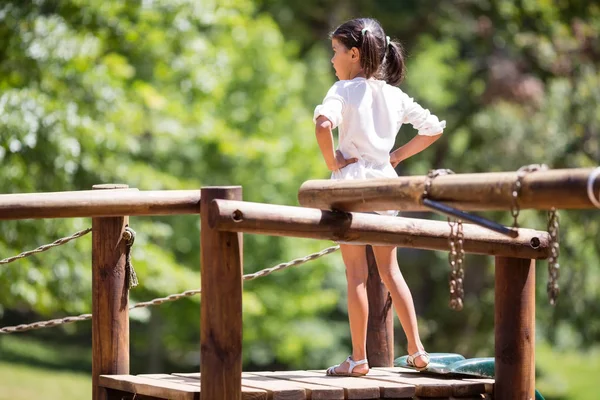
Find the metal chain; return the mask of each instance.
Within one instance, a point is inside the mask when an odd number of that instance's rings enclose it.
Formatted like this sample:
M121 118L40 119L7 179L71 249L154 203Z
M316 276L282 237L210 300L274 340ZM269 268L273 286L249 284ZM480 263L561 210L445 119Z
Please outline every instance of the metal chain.
M548 274L547 293L551 305L556 305L560 291L558 281L560 274L560 266L558 262L558 258L560 253L559 234L559 216L556 209L552 208L548 214L548 232L550 236L550 249L551 253L548 259Z
M464 276L464 260L465 254L463 247L464 238L462 221L458 219L448 218L448 223L450 227L450 233L448 239L450 250L448 257L451 270L449 277L450 299L449 305L451 309L458 311L462 310L463 306L464 292L463 284Z
M434 170L430 170L428 173L427 178L424 185L424 191L422 197L422 198L426 198L429 196L432 184L433 179L439 176L446 175L454 174L453 170L447 169L436 169Z
M262 270L252 274L243 275L243 281L251 280L268 275L274 272L303 264L339 250L339 244L298 259L295 259L289 262L279 264L273 267ZM72 316L60 319L56 319L15 326L0 328L0 334L6 334L50 327L61 325L68 323L90 320L93 314L83 314L78 316ZM177 294L173 294L166 297L154 299L150 301L138 303L128 308L130 310L145 307L159 305L168 302L179 300L186 297L190 297L201 293L200 289L190 290Z
M520 195L522 187L522 183L523 179L528 173L538 171L544 171L548 169L547 165L543 164L533 164L529 165L523 166L517 170L517 178L513 184L512 189L511 195L512 199L511 210L511 214L513 218L513 228L518 230L518 217L520 212L520 208L518 203L518 199Z
M33 250L24 252L18 255L1 260L0 261L0 265L9 263L29 256L38 253L43 252L55 247L65 244L70 241L76 239L85 235L91 232L91 228L89 228L84 230L77 232L70 236L59 239L50 244L43 245Z
M450 233L448 237L448 241L450 250L448 256L450 268L449 280L450 300L449 305L451 309L458 311L462 310L464 301L464 290L463 286L464 274L464 265L465 253L463 249L464 238L462 221L460 219L448 218L448 223L450 227ZM436 170L430 170L424 185L423 199L428 197L430 193L433 179L441 175L455 174L451 169L438 169Z
M560 291L558 281L560 274L560 267L558 262L558 258L560 253L559 232L560 224L558 212L554 207L548 213L548 222L547 229L550 236L549 246L551 253L548 259L548 274L547 293L551 305L555 305ZM522 187L522 182L525 176L529 173L539 171L547 171L549 167L545 164L532 164L521 167L517 172L517 178L513 184L512 197L511 214L513 217L513 226L515 229L519 227L518 222L518 218L520 210L518 203L518 199L520 195Z

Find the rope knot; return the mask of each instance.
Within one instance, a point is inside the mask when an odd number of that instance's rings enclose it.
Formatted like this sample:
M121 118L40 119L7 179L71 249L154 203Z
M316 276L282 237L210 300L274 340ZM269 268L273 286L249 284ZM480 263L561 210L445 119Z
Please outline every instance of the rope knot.
M128 290L138 286L139 282L131 261L131 247L133 246L136 236L136 232L127 225L123 234L123 238L126 242L126 269L128 285Z

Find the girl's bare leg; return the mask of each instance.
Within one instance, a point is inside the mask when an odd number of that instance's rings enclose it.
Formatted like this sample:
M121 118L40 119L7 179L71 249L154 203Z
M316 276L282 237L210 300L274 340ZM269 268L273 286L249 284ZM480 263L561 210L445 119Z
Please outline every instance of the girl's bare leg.
M379 272L381 278L391 295L394 306L400 320L403 329L407 338L408 346L407 350L409 355L424 349L419 336L415 307L411 293L402 275L398 264L396 247L390 246L373 246L373 249ZM425 357L421 356L415 358L414 362L417 367L421 367L427 364Z
M348 312L352 344L352 359L355 361L366 359L366 340L368 316L368 301L366 289L366 283L368 276L368 267L366 257L366 246L358 245L340 245L343 260L346 267L346 272L348 292ZM339 365L335 370L336 373L345 373L349 370L349 365L346 361ZM353 370L353 373L365 373L369 370L368 365L364 364L356 366Z

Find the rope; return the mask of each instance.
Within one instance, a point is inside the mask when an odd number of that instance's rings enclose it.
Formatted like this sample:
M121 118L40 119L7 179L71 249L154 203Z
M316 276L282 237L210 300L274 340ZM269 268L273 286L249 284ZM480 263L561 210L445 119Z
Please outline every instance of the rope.
M136 235L136 232L127 225L123 237L126 241L126 269L128 285L128 289L130 290L133 288L138 286L139 282L131 261L131 249L134 243Z
M37 253L43 252L55 247L65 244L70 241L76 239L85 235L89 233L93 229L90 228L77 232L70 236L59 239L50 244L43 245L33 250L24 252L18 255L1 260L0 261L0 265L7 264L16 260L24 258Z
M52 327L69 323L76 322L84 321L88 320L92 318L92 314L82 314L78 316L72 316L64 318L37 322L29 324L21 324L21 325L5 327L0 329L0 334L7 334L11 333L27 331L32 330Z
M243 280L246 281L253 280L260 277L266 276L274 272L291 267L303 264L309 261L314 260L339 250L340 246L336 245L325 249L319 252L311 254L307 256L297 259L291 261L286 263L282 263L270 268L259 271L253 274L244 275Z
M593 187L595 179L600 175L600 167L596 167L592 172L588 178L587 185L587 192L590 202L596 207L600 209L600 193L599 191L598 198L597 200L595 197L593 191Z
M84 321L92 319L92 314L82 314L78 316L71 316L64 318L19 325L0 328L0 334L6 334L44 328L52 327L69 323ZM262 270L252 274L248 274L243 276L244 281L252 280L269 275L274 272L303 264L319 258L336 251L339 249L339 244L325 249L319 252L311 254L307 256L284 263L279 264L273 267ZM200 289L190 290L177 294L173 294L166 297L158 298L145 302L141 302L129 307L129 310L158 305L168 302L179 300L186 297L190 297L201 293Z

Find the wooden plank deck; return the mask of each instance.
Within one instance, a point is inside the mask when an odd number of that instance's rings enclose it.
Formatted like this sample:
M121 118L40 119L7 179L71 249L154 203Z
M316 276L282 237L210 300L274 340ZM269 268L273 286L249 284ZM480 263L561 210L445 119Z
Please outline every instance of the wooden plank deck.
M460 379L424 374L408 369L395 367L393 368L372 368L367 376L358 378L344 377L326 377L324 371L243 372L242 377L243 400L326 400L365 399L459 399L463 400L474 399L492 399L493 379ZM200 373L177 373L173 374L115 375L101 375L98 383L107 390L109 400L115 399L130 400L135 396L136 400L150 399L201 400L200 381Z

